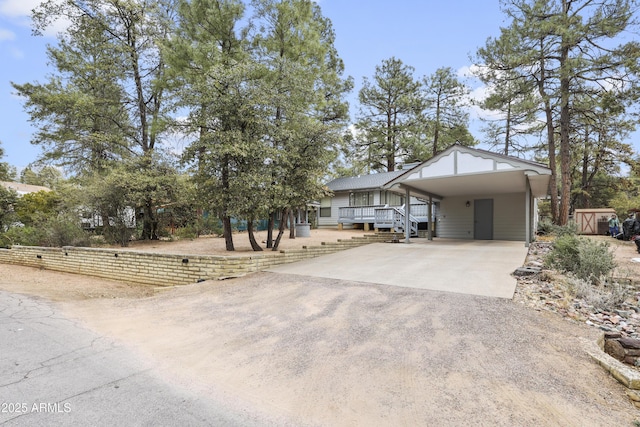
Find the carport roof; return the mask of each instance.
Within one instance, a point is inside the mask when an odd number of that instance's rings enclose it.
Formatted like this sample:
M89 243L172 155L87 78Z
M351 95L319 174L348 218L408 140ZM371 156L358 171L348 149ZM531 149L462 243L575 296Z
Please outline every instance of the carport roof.
M419 197L433 197L437 199L458 196L478 194L522 193L526 191L528 181L533 197L543 197L547 195L551 172L549 168L539 163L478 149L466 147L456 144L431 159L420 164L387 183L384 188L399 190L409 189L411 195Z

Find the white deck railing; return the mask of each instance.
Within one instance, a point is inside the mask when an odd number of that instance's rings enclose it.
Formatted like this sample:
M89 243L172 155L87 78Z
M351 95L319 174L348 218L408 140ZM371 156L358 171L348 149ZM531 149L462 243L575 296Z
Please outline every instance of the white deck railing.
M397 232L404 232L406 223L406 214L404 208L400 207L385 207L375 209L375 218L374 227L377 229L391 229ZM418 234L418 219L414 216L410 214L409 217L410 234L414 236Z
M385 207L382 205L377 205L373 206L349 207L339 207L339 217L338 222L345 223L357 223L374 222L375 216L375 209L378 208Z
M338 223L350 223L354 224L361 223L373 223L375 228L380 229L391 229L395 231L404 231L405 227L405 213L404 206L400 207L392 207L380 205L374 206L348 207L340 207ZM425 204L416 204L410 206L410 216L409 216L411 232L412 235L418 235L418 222L428 222L428 206Z
M372 223L376 222L376 218L375 213L376 209L385 208L391 208L386 205L371 205L373 206L350 207L339 207L339 214L338 223L363 223L367 222ZM418 218L418 222L428 222L428 205L424 204L412 204L410 208L410 213L413 217ZM404 211L404 207L400 207L402 211Z

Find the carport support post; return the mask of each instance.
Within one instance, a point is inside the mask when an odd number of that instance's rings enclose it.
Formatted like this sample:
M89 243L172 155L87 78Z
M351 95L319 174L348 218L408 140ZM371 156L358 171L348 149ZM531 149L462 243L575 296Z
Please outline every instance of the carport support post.
M405 243L410 243L410 232L411 234L410 225L411 206L410 199L410 192L408 187L406 188L405 189Z
M433 240L433 226L434 224L432 223L433 211L432 213L433 200L431 196L429 196L428 203L428 231L427 236L429 241Z
M531 236L532 236L531 229L531 189L528 177L524 177L526 178L526 187L525 198L526 196L525 205L525 213L526 217L525 226L526 235L525 246L528 247L530 246Z

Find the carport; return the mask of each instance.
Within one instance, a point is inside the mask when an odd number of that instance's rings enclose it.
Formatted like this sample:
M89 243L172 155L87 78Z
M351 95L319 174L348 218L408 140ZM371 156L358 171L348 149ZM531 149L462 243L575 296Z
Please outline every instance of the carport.
M435 216L437 235L444 238L462 239L522 241L527 247L532 240L537 226L537 199L545 197L548 193L551 171L548 167L539 163L455 144L434 157L411 169L386 184L385 189L404 194L406 201L411 196L428 200L431 207L434 200L439 201L439 209L430 218ZM405 218L406 241L409 242L409 213Z
M521 242L490 240L460 240L436 238L431 241L424 239L411 239L411 244L376 243L294 263L278 266L268 271L274 272L406 287L512 299L516 286L516 279L510 274L517 268L523 265L527 254L527 249Z

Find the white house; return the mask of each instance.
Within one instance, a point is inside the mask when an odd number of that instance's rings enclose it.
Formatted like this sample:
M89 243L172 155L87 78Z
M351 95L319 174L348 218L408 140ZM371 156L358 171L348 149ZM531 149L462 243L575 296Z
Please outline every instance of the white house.
M404 192L406 198L409 195L439 201L439 208L436 214L436 229L438 237L461 239L524 241L528 245L533 238L537 225L537 200L548 195L551 170L544 165L534 162L459 145L454 145L431 159L413 168L384 185L386 190Z
M415 165L413 164L396 171L335 179L327 184L328 189L333 192L333 196L323 198L320 203L318 226L322 228L332 227L345 228L361 228L367 231L372 228L381 229L390 229L394 228L393 216L401 216L405 205L405 195L401 192L385 189L385 185L402 174ZM428 221L426 201L410 196L412 207L414 227L414 235L418 228L425 229ZM404 221L397 226L396 231L402 231L404 227Z
M425 229L429 218L434 218L434 226L429 228L439 237L459 239L500 240L524 241L528 245L533 238L537 223L537 199L547 196L551 172L547 166L538 163L456 144L427 161L399 171L356 177L335 179L326 186L334 192L334 197L321 199L319 227L352 226L362 224L365 230L372 226L376 228L389 228L405 232L407 239L419 229ZM405 200L411 200L410 206L406 206Z

